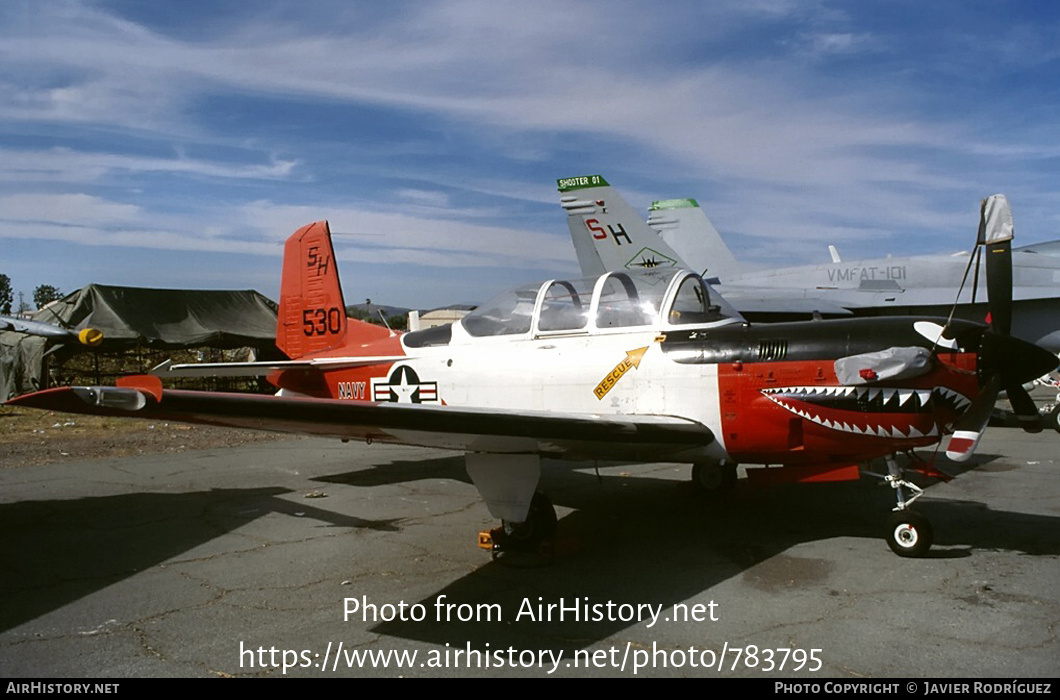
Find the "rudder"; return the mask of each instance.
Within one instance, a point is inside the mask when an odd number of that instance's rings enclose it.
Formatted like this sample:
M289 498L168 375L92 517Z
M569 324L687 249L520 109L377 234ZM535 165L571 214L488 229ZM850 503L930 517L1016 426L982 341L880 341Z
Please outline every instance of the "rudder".
M276 342L277 347L292 359L333 349L345 345L348 322L327 221L320 221L300 228L287 239L284 252Z

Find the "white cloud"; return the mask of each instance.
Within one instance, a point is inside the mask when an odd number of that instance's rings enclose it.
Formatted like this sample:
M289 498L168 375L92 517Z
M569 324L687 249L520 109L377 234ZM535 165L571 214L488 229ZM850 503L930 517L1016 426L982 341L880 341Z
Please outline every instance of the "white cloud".
M256 164L239 163L233 164L183 157L167 158L136 156L116 153L75 151L71 149L56 147L41 151L0 149L0 182L46 182L87 183L99 181L109 175L129 173L145 174L152 173L165 173L231 179L283 180L293 176L299 161L272 158L268 163Z
M85 194L17 194L0 197L0 237L59 241L88 246L126 246L139 248L266 255L279 255L282 251L279 243L301 226L326 217L330 220L338 251L349 259L372 262L430 265L434 267L486 266L508 268L566 267L571 257L566 241L558 237L543 245L548 237L536 232L504 227L470 224L459 220L416 216L400 212L384 212L341 206L286 206L264 201L254 202L235 209L200 211L191 216L146 214L140 207Z
M869 34L856 34L848 32L841 33L823 33L807 35L803 37L808 46L809 51L813 54L823 56L833 55L852 54L876 49L877 40Z
M420 262L444 266L481 265L500 267L530 267L567 266L573 256L565 235L549 236L538 232L500 226L491 226L468 223L449 211L444 219L411 215L403 212L376 211L339 205L325 206L291 206L262 201L248 204L239 210L239 221L254 229L267 232L275 239L282 239L303 225L326 217L335 233L336 249L351 251L351 255L366 255L378 261L381 254L389 262Z
M76 240L72 227L81 225L85 242L137 240L107 226L154 231L144 246L276 253L276 243L299 225L327 216L337 229L370 234L356 253L377 260L408 259L442 265L562 265L571 257L558 210L551 238L509 223L504 213L513 198L554 207L552 182L530 185L526 173L501 181L490 172L455 179L449 167L474 148L476 157L558 164L553 177L575 174L587 162L618 163L637 178L627 186L650 197L691 194L718 212L718 227L761 239L799 259L809 255L798 244L879 239L908 230L960 230L964 204L1008 183L998 176L997 164L1056 159L1056 125L1047 120L1000 131L982 126L981 109L916 82L916 72L833 81L826 68L855 53L892 57L900 49L849 16L816 3L763 2L648 7L635 3L410 3L395 10L340 3L300 8L296 22L262 11L204 34L156 31L80 2L40 3L0 16L0 120L28 125L33 136L69 131L86 144L105 133L109 144L74 148L11 146L0 149L0 184L9 192L62 195L63 226L41 227L36 233ZM316 179L321 166L296 148L305 142L333 157L328 145L350 138L348 131L320 130L313 108L339 105L355 112L369 104L433 128L435 150L413 166L397 164L398 147L386 158L327 164L352 182L385 172L390 181L351 205L330 181L324 191L289 186ZM220 95L305 101L301 115L240 144L221 127L230 116L223 107L202 113L201 103ZM115 143L114 133L158 144L187 144L198 157L144 155ZM180 180L217 179L218 191L153 189L146 176L158 173ZM1032 26L1005 36L1006 56L1017 39L1038 47ZM115 185L146 190L135 206L118 201ZM685 192L648 191L656 178L684 182ZM178 215L158 204L172 193L193 208ZM204 147L227 148L225 159Z
M52 194L26 193L0 197L0 221L9 223L44 222L64 226L90 226L106 224L124 224L142 221L142 212L138 206L111 201L85 194Z
M414 5L397 20L366 25L353 33L291 31L253 20L237 33L196 42L169 38L96 10L70 5L50 18L51 38L6 36L3 52L14 67L26 63L80 76L62 87L41 87L0 102L0 115L12 118L96 123L192 133L187 116L196 95L224 90L379 104L434 113L470 126L478 123L494 129L601 133L642 145L695 168L697 173L722 172L741 177L827 186L866 179L917 182L903 163L864 156L864 149L941 143L954 150L975 147L962 139L946 138L950 125L923 126L900 115L894 87L864 85L856 94L806 97L802 69L769 61L676 66L652 57L673 27L665 15L654 21L589 5L460 2ZM864 32L806 34L815 51L831 53L859 50L874 41ZM781 15L793 13L791 4L763 3L752 12ZM716 13L721 26L738 21L724 8ZM338 7L337 26L353 25Z
M445 208L449 203L449 196L443 192L422 190L418 189L400 189L395 194L399 200L407 200L411 203L428 207L437 208Z

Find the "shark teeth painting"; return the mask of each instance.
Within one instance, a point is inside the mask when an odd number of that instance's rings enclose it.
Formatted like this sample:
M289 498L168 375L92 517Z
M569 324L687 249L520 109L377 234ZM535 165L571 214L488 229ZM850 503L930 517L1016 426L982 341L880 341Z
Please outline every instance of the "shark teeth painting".
M761 393L773 403L806 420L832 430L858 435L900 439L939 436L939 428L934 419L936 411L958 414L970 404L970 399L947 387L913 388L827 386L791 386L761 389Z

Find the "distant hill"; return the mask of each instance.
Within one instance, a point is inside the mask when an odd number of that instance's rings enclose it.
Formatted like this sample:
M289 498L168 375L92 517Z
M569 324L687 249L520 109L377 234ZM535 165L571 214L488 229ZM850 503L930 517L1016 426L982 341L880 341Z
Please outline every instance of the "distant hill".
M406 316L411 309L407 308L381 304L377 304L373 302L371 305L371 314L374 320L378 320L380 309L387 318L399 315ZM434 307L430 309L419 309L420 315L433 311L441 309L453 309L470 311L478 307L477 305L469 304L452 304L439 307ZM366 313L366 304L347 305L346 310L348 315L355 318L362 318Z
M380 311L387 317L402 315L406 317L410 309L408 308L381 304L377 304L373 302L370 309L370 314L374 319L378 319ZM367 304L363 304L349 305L345 307L348 315L355 318L363 318L368 312Z
M381 304L377 304L373 302L369 309L367 304L350 305L346 307L346 314L350 317L378 325L384 325L381 315L386 319L385 324L393 330L402 331L406 330L408 326L408 316L410 308ZM473 310L477 306L464 304L454 304L427 310L419 309L421 315L442 309L454 309L468 311Z

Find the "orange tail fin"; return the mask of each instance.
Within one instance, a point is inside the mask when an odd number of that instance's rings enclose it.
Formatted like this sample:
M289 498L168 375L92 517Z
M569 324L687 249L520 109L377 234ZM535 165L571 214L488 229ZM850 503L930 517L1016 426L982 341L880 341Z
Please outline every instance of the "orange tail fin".
M320 221L301 228L288 238L284 252L276 343L277 347L291 358L320 353L344 345L348 325L344 302L327 221Z
M391 336L390 330L382 327L347 318L329 227L325 220L302 227L289 237L285 246L277 327L276 346L292 359L344 349L351 354L357 354L357 348Z

